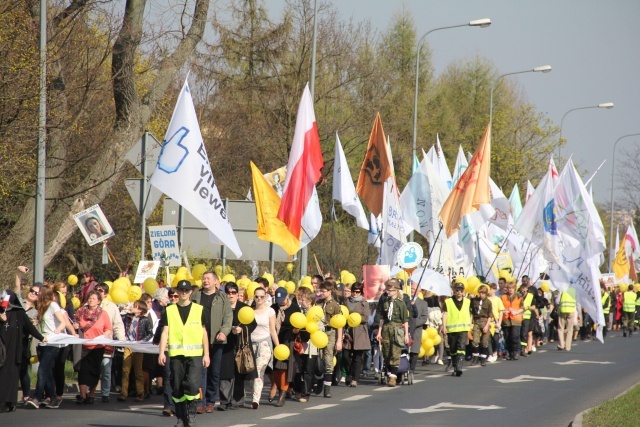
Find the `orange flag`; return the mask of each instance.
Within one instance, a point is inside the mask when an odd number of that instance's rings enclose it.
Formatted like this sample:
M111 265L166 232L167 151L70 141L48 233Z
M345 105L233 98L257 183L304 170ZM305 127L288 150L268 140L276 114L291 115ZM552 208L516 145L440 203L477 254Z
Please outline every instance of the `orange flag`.
M383 128L381 118L379 113L377 113L369 141L365 158L361 168L356 188L357 193L369 209L376 217L381 213L383 201L383 185L387 178L392 177L392 169L388 156L386 139Z
M281 200L276 192L253 162L250 162L252 171L253 188L254 198L256 206L257 228L257 236L262 240L269 241L282 247L289 255L293 255L299 250L300 244L300 240L292 235L284 222L281 221L277 216L281 204Z
M481 204L490 204L490 188L489 184L490 166L491 143L490 138L490 130L491 124L489 124L467 168L459 179L443 206L440 215L447 237L449 237L459 230L462 218L465 215L478 211Z

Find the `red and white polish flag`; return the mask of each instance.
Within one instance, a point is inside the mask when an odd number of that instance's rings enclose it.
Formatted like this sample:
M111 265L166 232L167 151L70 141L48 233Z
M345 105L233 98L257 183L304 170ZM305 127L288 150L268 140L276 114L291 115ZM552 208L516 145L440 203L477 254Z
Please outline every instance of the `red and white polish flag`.
M292 235L299 237L301 233L301 222L308 203L312 196L314 187L321 177L321 170L324 165L323 161L319 135L313 108L313 104L309 88L307 83L304 90L298 111L294 136L287 167L287 173L282 200L278 214L278 218L286 224Z

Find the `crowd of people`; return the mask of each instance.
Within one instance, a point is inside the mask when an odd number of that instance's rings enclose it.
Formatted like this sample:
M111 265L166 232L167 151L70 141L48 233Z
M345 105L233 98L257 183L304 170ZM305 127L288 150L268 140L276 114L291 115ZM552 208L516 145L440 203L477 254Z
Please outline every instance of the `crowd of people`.
M118 393L118 401L126 401L132 393L136 401L144 401L154 391L163 396L163 416L177 416L179 426L195 425L195 415L236 409L242 405L257 410L265 403L262 396L267 378L269 385L266 402L281 408L290 399L304 404L316 396L332 398L331 388L342 384L357 388L366 377L394 387L412 377L418 363L440 365L454 376L462 376L464 362L484 366L501 358L514 361L533 355L540 346L555 342L557 350L570 351L573 339L590 339L594 334L593 322L577 303L574 290L552 291L549 286L534 286L526 275L519 280L505 276L492 284L479 277L480 285L471 294L462 279L452 281L452 296L439 296L396 278L389 279L379 300L371 303L363 299L363 283L343 284L330 277L312 276L310 286L300 286L292 293L263 277L255 279L259 286L250 292L233 282L222 282L214 271L204 272L200 288L183 279L173 288L160 288L152 295L143 293L140 299L122 307L108 300L109 285L85 274L77 295L83 304L75 311L65 282L36 284L21 289L20 276L27 273L26 267L19 267L14 291L3 290L0 312L0 337L6 349L5 363L0 368L0 378L7 379L8 387L0 388L0 412L15 411L20 388L25 407L58 409L65 390L65 363L72 360L79 387L76 404L94 405L98 383L102 402L110 402L110 392ZM621 329L629 337L637 327L634 313L639 302L634 288L608 290L602 285L603 308L609 329ZM160 345L158 354L138 353L129 348L89 345L60 346L48 343L49 336L65 332L83 338L104 337L135 342L146 341ZM331 318L343 312L343 306L351 313L358 313L356 322L336 329ZM433 354L425 355L421 346L427 328L438 331ZM292 325L292 317L309 314L312 308L322 313L303 329ZM29 371L34 355L39 363L35 388L31 388ZM237 362L240 348L249 348L250 368ZM325 333L327 341L319 344L310 337L317 330ZM244 322L241 315L250 306L254 318ZM285 357L277 357L276 350L284 346L289 350Z

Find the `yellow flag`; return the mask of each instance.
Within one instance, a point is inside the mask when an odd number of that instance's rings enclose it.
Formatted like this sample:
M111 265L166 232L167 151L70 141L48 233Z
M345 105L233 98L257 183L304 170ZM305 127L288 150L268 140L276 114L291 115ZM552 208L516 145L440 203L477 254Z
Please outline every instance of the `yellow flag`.
M356 188L357 194L361 197L365 204L376 217L381 214L384 194L383 185L387 178L391 177L393 172L388 154L387 143L382 124L381 118L379 113L377 113L370 137L364 161L361 168Z
M489 184L491 148L490 131L491 124L489 124L467 168L459 179L443 206L440 215L447 237L449 237L459 230L462 216L478 211L481 204L490 204L490 188Z
M618 251L616 254L616 257L613 263L613 271L617 280L619 280L629 276L630 271L630 267L628 258L626 255L624 237Z
M262 240L271 242L280 246L290 255L296 254L300 247L300 240L292 235L287 227L277 216L282 201L273 188L252 161L251 163L254 199L256 205L257 229L257 236Z

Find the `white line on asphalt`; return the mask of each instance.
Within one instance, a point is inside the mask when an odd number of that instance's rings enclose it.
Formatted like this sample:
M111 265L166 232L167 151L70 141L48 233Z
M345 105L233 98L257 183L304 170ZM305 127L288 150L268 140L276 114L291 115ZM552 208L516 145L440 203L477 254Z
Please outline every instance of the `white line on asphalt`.
M162 409L163 407L163 405L147 404L149 405L144 405L130 406L130 409L134 411L136 410L153 409Z
M281 414L275 415L273 416L261 418L264 420L276 420L285 418L298 415L301 413L283 413Z
M364 399L368 397L370 397L373 395L355 395L341 400L344 401L356 401ZM414 382L416 382L415 380Z
M236 424L238 425L228 426L231 427L252 427L258 425L256 424Z
M387 387L380 387L372 390L375 391L385 391L397 389L399 387L391 387L385 386Z
M323 404L314 406L310 407L304 409L306 410L316 410L325 409L333 407L338 406L338 404Z
M418 379L413 381L414 384L417 383L425 381L425 380Z
M447 376L449 376L452 374L427 374L426 373L425 378L439 378Z

